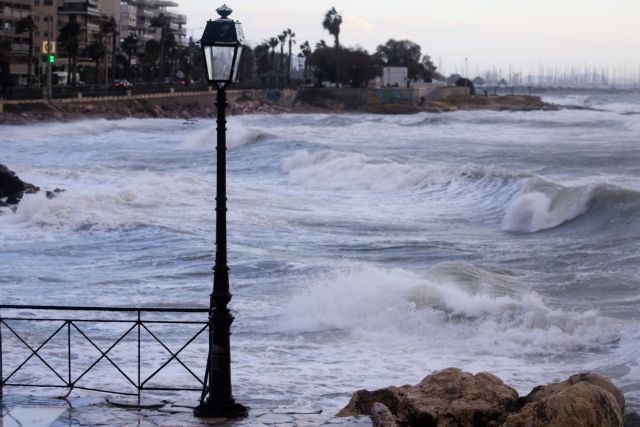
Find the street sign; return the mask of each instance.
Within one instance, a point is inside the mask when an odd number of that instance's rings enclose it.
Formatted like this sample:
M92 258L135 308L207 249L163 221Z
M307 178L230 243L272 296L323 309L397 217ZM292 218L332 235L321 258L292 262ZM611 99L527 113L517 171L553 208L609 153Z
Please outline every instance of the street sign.
M49 43L48 41L43 41L42 46L42 53L47 55L50 54L56 54L56 43L57 42L53 41Z

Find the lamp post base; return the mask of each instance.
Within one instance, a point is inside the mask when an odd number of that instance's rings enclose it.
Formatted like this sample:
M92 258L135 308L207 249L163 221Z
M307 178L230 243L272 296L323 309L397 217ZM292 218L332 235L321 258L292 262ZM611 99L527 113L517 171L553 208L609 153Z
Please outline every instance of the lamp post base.
M212 401L208 399L194 409L194 416L201 418L237 418L246 417L248 414L248 408L236 402L232 399L223 401Z

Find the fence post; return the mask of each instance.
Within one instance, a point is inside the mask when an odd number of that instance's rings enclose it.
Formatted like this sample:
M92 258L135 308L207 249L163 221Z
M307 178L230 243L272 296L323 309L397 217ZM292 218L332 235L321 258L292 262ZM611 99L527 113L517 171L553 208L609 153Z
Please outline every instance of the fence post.
M138 317L137 328L138 354L137 385L137 395L138 407L141 403L141 313L139 309L137 313Z
M71 349L71 321L67 321L67 334L68 344L67 348L68 362L68 386L70 389L73 387L72 382Z
M3 323L1 311L0 309L0 401L2 400L3 392L4 381L3 368L3 358L2 337L2 325ZM0 105L2 105L1 102Z

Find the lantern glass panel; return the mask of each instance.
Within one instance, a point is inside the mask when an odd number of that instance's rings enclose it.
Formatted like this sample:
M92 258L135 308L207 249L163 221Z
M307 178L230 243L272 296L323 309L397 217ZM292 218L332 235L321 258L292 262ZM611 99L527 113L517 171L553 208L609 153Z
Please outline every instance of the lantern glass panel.
M235 46L206 46L204 49L208 77L210 81L229 81L231 77L231 73L233 64Z
M237 52L234 65L234 71L231 82L236 83L238 79L239 68L240 68L243 51L244 46L239 46L237 50Z

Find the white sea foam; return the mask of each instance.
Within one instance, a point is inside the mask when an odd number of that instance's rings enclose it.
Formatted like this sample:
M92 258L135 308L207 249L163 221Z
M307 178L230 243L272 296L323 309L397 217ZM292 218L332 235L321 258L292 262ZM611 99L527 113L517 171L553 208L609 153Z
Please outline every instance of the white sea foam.
M93 184L89 186L70 183L70 187L58 194L52 199L48 199L43 192L26 195L17 207L14 213L0 214L0 226L7 226L11 228L32 228L53 227L71 230L84 229L108 229L126 227L136 225L174 225L172 218L183 216L185 211L196 214L189 208L204 198L211 198L211 189L209 183L198 178L186 175L176 178L172 176L147 172L141 172L136 174L112 175L112 181Z
M402 269L388 269L367 265L358 265L339 269L337 273L320 276L307 281L304 291L294 296L286 307L281 327L299 331L334 329L343 330L355 335L381 335L426 340L429 344L454 348L473 348L478 352L558 355L583 348L603 348L616 338L616 329L594 311L573 312L549 307L536 292L511 290L505 293L505 286L494 287L481 277L493 276L492 281L515 282L511 279L484 272L470 282L459 281L456 272L460 266L447 266L448 275L440 265L423 275Z
M289 174L289 183L307 185L330 189L336 189L350 187L365 187L385 191L389 191L418 185L425 182L430 175L430 171L411 167L407 165L383 159L375 159L359 153L347 153L332 151L323 151L312 153L302 149L283 161L283 170Z

